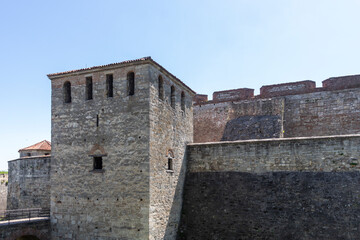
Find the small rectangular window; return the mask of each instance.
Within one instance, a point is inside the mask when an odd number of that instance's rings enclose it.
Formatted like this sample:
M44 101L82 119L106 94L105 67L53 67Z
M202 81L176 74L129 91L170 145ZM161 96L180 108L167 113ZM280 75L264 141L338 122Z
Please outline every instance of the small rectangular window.
M86 100L90 100L93 99L93 84L92 77L86 77Z
M102 168L102 157L94 157L93 164L94 170L101 170Z
M166 170L173 170L173 160L170 156L168 159L168 169Z
M106 77L106 87L107 97L110 98L108 97L113 97L113 75L111 74L107 74Z

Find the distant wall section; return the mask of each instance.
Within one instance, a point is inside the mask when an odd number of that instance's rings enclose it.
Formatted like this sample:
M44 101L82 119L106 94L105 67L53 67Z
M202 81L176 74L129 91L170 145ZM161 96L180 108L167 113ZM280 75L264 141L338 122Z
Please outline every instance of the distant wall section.
M255 99L253 100L233 101L221 102L212 104L196 105L194 107L194 142L207 142L228 141L248 139L269 138L278 138L282 136L282 122L284 107L284 99Z
M338 78L333 78L323 81L324 88L315 88L315 83L311 81L306 81L284 84L262 86L260 95L246 99L234 98L223 98L222 100L218 98L211 101L206 101L206 96L195 97L194 116L194 143L254 139L313 136L342 135L360 133L360 88L353 88L360 85L360 77L353 76ZM222 95L218 91L216 95Z
M8 162L9 175L7 199L7 209L11 210L12 209L37 208L50 208L50 165L51 159L50 155L45 157L35 157L21 158L14 160Z
M8 178L8 174L0 174L0 210L5 210L7 206L7 200Z

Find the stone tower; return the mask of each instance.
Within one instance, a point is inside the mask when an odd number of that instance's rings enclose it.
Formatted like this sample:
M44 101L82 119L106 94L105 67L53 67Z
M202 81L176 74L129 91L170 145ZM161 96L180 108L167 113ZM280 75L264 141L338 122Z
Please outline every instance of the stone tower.
M177 78L149 57L141 59L47 75L51 79L52 91L52 150L51 173L51 219L52 239L175 239L176 232L180 216L182 189L185 171L185 145L193 140L192 109L192 99L195 93Z

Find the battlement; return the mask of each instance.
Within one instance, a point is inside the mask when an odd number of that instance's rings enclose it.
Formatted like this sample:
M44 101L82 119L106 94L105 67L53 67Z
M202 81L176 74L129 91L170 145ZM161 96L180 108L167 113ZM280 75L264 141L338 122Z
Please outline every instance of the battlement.
M340 90L354 88L360 88L360 75L350 75L348 76L332 77L323 81L322 82L322 87L317 88L315 81L308 80L293 82L279 84L269 85L265 85L260 88L260 95L254 95L254 89L244 88L235 89L231 90L217 91L213 93L213 99L209 101L208 99L208 95L202 94L197 94L194 98L194 104L197 105L209 104L223 102L254 99L265 98L277 97L310 93L326 91Z

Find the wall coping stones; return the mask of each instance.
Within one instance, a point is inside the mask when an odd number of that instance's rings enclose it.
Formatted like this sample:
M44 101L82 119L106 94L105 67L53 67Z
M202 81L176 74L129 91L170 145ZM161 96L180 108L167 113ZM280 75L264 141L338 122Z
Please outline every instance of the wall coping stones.
M186 146L201 146L210 145L208 146L215 145L222 145L248 143L253 143L274 142L283 142L301 140L309 140L328 139L332 139L353 138L360 138L360 134L350 134L346 135L338 135L320 136L302 137L284 138L280 138L260 139L240 140L234 141L227 141L215 142L195 143L190 143Z

